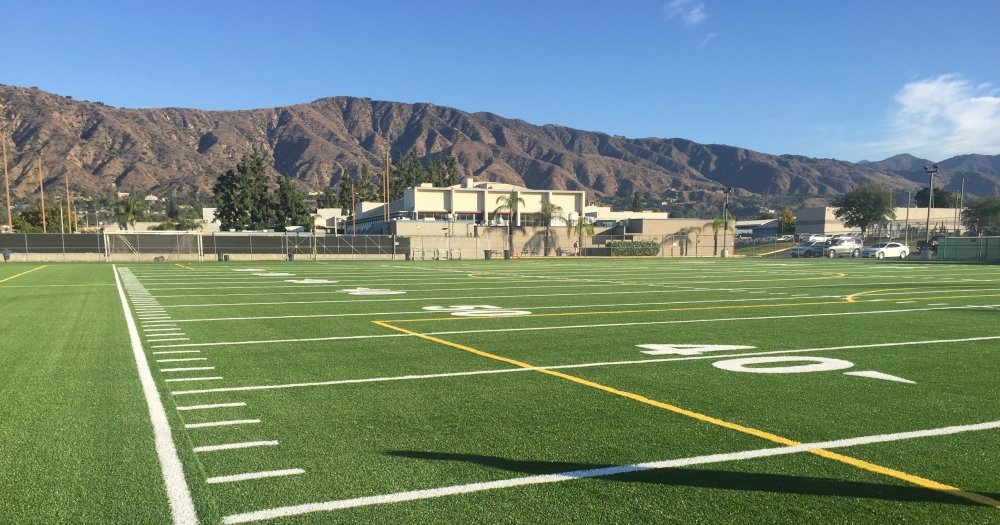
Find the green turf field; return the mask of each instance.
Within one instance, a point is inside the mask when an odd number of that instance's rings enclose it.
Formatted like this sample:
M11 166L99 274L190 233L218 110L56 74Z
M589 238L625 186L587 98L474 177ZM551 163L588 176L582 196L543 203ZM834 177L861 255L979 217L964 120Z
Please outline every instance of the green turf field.
M0 265L5 335L0 342L0 516L12 523L798 523L1000 523L1000 267L893 261L723 259L558 259L547 260L398 262L388 261L244 263Z

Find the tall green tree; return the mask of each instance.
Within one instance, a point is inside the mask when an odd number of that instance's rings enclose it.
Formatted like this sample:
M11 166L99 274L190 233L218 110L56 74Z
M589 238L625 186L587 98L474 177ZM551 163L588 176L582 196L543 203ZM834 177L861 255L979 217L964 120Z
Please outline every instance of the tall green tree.
M380 184L376 184L375 174L370 171L367 164L363 164L358 174L357 197L357 201L372 202L381 201L380 195Z
M40 204L36 203L31 205L17 213L12 215L12 229L21 233L41 233L43 230ZM50 234L53 232L58 233L59 217L59 209L55 206L46 206L45 215Z
M834 212L835 217L843 221L846 227L857 227L861 229L862 236L866 235L871 226L895 217L894 207L889 194L880 187L872 184L865 184L850 192L846 193L832 201L832 205L837 208Z
M228 170L218 178L213 188L213 200L216 206L216 217L222 229L233 229L237 230L265 228L270 226L273 218L272 207L268 191L268 176L265 158L255 147L252 153L242 156L235 169Z
M295 187L289 177L281 176L278 179L278 186L273 205L277 228L284 230L293 226L302 226L309 230L313 229L310 223L309 211L305 203L305 195Z
M635 191L633 197L631 208L631 211L636 212L642 212L644 207L644 203L642 195L639 191Z
M956 207L958 203L958 199L955 193L949 190L942 188L934 188L934 195L933 204L934 208L952 208ZM916 208L927 208L929 203L929 196L930 194L929 187L925 187L914 195L913 199Z
M356 202L356 187L353 174L347 171L342 171L337 191L338 200L340 204L342 213L349 218L354 217L354 211L353 207Z
M967 207L962 211L961 220L963 225L967 228L972 229L991 228L993 229L1000 228L1000 197L995 196L993 197L984 197L971 200Z
M331 178L328 184L322 193L317 198L317 208L337 208L340 204L337 188L334 182L334 178L331 174Z
M779 228L778 230L779 234L789 234L794 233L796 226L796 217L793 210L790 208L786 207L782 212L779 218Z
M115 217L120 225L130 226L134 231L136 223L146 214L146 204L144 199L138 195L131 194L127 196L119 199L115 207Z

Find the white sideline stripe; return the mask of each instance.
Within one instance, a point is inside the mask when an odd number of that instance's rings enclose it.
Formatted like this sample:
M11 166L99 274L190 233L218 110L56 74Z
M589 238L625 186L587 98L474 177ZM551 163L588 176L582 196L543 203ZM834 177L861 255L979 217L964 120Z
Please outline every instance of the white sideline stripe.
M246 419L244 420L232 420L198 423L185 424L185 429L191 429L238 425L247 424L255 424L260 423L260 419Z
M182 332L181 328L144 328L143 331L146 332Z
M170 368L164 368L160 369L160 372L170 372L189 371L193 371L214 370L216 367L207 366L205 367L192 367Z
M196 394L266 390L364 383L428 379L548 370L583 368L593 368L607 366L621 366L670 362L676 361L713 360L734 357L761 356L783 354L802 353L920 345L1000 340L1000 336L985 336L981 337L941 340L928 340L829 347L723 354L719 353L709 355L601 362L546 366L541 366L526 368L522 367L501 369L417 375L398 376L300 383L231 387L209 389L172 391L173 396Z
M140 381L152 424L154 435L155 446L169 502L174 525L197 525L198 521L190 491L185 479L182 466L174 444L168 419L154 381L152 373L144 353L140 336L130 310L118 273L117 266L113 264L112 268L127 327Z
M170 378L163 380L166 382L185 382L204 381L208 381L223 380L223 377L219 376L215 376L211 377L199 377L177 378Z
M194 447L193 451L198 453L248 448L266 446L279 446L279 441L254 441L252 442L245 442L203 446Z
M154 342L177 341L187 341L191 339L189 338L157 338L155 339L146 337L149 342Z
M205 361L209 358L199 357L196 358L180 358L158 359L155 361L158 363L180 362L201 361Z
M747 317L713 318L659 321L632 322L531 327L514 327L499 329L489 329L450 331L428 332L422 335L446 335L479 334L500 332L567 330L614 327L702 323L736 321L778 320L783 319L869 315L884 313L898 313L921 312L935 310L944 310L965 309L965 306L951 306L936 308L919 308L884 310L785 315ZM182 344L152 345L151 348L178 348L198 346L226 346L283 343L375 339L394 337L415 337L414 335L400 333L389 334L290 339L238 341Z
M196 353L200 353L200 350L180 350L176 351L161 351L151 352L155 355L170 354L175 354Z
M178 411L205 410L208 409L242 407L246 406L246 402L234 402L230 403L207 404L203 405L180 406L176 407Z
M965 432L989 430L1000 428L1000 420L984 423L907 432L876 435L782 447L775 447L729 453L714 454L669 460L564 472L555 474L532 476L387 494L275 508L223 517L225 525L231 525L320 512L427 499L499 489L617 475L628 473L753 459L801 453L816 449L832 449L929 437L943 436Z
M303 474L306 472L302 469L284 469L286 470L265 471L233 475L212 477L205 479L208 484L216 484L268 478Z

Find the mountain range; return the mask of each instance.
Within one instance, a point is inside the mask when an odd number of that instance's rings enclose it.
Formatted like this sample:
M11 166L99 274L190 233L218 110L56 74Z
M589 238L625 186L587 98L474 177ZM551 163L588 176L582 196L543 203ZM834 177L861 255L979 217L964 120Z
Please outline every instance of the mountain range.
M366 164L381 173L386 146L394 157L415 150L421 157L455 155L462 176L521 185L530 188L584 190L592 202L621 205L640 192L649 208L695 213L722 200L721 187L733 187L735 209L750 213L756 208L819 204L869 181L895 191L897 200L908 191L916 192L928 183L922 166L930 161L903 154L879 162L850 162L793 155L771 155L733 146L699 143L679 138L629 138L553 125L536 125L487 113L472 113L430 104L409 104L348 97L331 97L293 106L237 111L209 111L177 108L145 109L114 108L99 102L80 101L31 88L0 86L0 99L7 117L15 123L8 152L12 194L25 199L37 192L40 168L45 185L61 188L67 175L74 191L84 194L135 192L205 202L218 175L235 165L239 157L256 147L271 158L275 172L293 178L303 190L318 191L339 180L342 171ZM1000 189L1000 156L966 155L940 161L936 184L958 191L964 179L966 195L996 195Z

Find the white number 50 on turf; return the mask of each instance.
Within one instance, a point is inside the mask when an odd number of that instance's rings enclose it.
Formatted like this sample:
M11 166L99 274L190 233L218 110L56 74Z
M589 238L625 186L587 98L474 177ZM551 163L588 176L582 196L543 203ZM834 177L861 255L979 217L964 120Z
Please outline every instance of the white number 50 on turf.
M423 307L423 310L432 311L449 312L454 316L472 317L483 316L509 316L530 315L531 311L509 309L488 305L457 305L453 306L431 306Z

